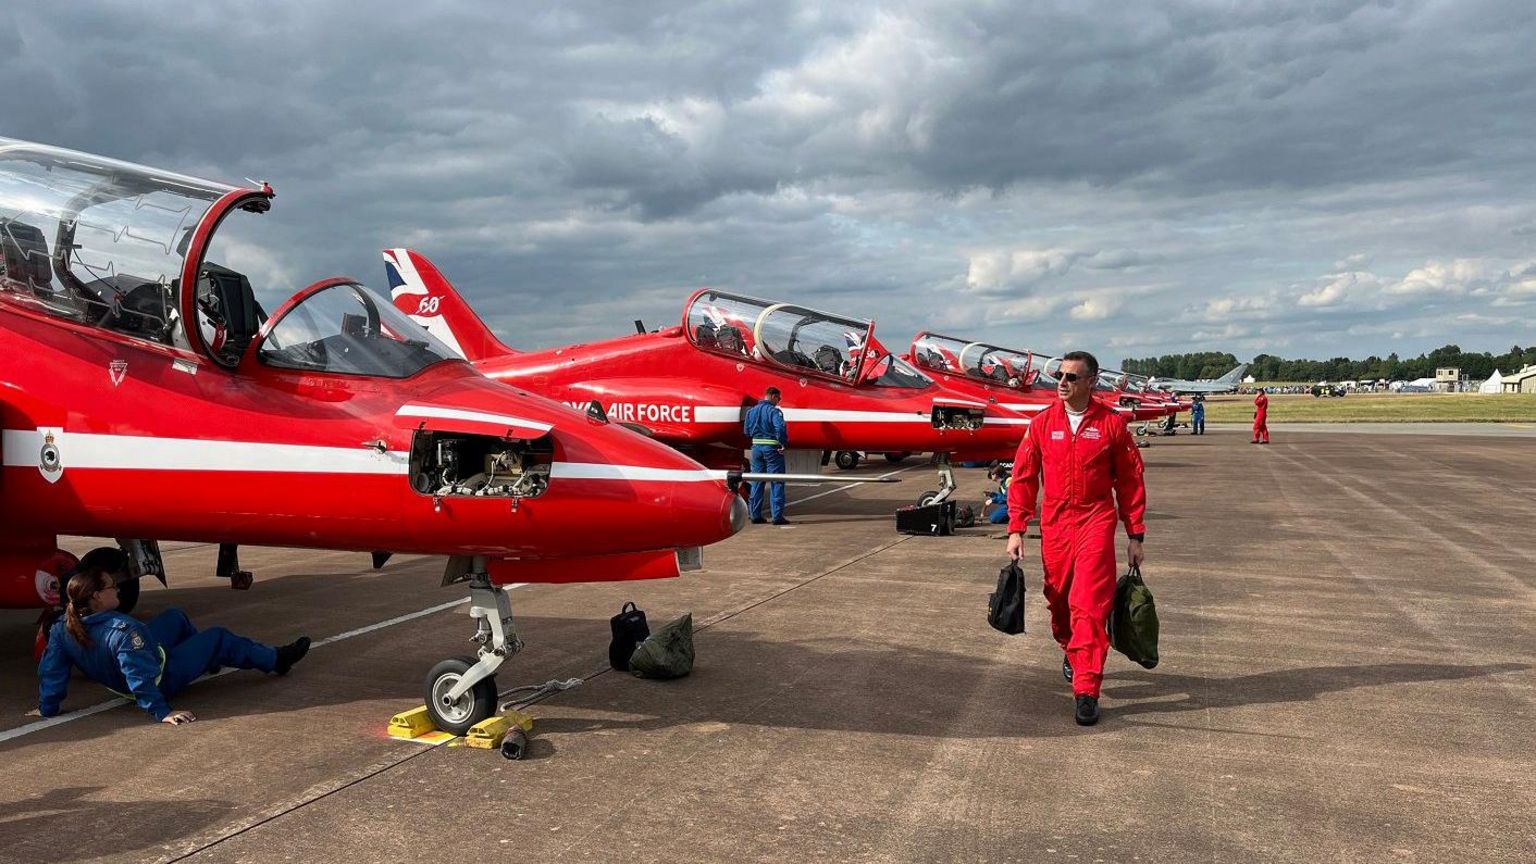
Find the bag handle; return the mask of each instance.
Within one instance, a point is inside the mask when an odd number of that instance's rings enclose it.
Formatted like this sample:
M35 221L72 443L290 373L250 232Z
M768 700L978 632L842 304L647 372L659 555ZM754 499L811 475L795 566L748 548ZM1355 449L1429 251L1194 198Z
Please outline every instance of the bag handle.
M638 607L634 601L629 601L621 606L620 614L622 615L632 611L638 611Z

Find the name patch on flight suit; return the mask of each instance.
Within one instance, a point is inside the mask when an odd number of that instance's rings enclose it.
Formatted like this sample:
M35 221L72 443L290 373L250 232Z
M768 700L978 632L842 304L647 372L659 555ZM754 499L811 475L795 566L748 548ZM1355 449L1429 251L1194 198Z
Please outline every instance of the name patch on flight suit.
M1091 427L1084 430L1082 438L1086 439L1095 440L1101 438L1100 430L1096 427Z
M1051 433L1051 440L1065 440L1065 432L1062 430L1053 430Z

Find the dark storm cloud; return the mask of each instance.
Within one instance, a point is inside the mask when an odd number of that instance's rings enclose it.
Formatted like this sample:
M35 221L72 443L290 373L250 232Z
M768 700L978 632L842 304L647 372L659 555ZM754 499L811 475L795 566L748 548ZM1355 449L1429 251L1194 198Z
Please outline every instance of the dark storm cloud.
M1527 2L1097 3L896 2L813 5L748 3L354 4L291 1L159 7L138 3L52 4L16 8L0 26L0 132L223 179L271 179L280 194L272 214L249 223L235 255L264 278L266 301L334 271L381 282L378 249L407 243L435 259L514 344L535 346L622 333L632 318L670 322L689 289L706 283L880 318L887 343L929 324L1048 350L1067 341L1125 355L1220 347L1245 354L1414 353L1444 341L1497 349L1531 340L1532 125L1536 125L1535 8Z

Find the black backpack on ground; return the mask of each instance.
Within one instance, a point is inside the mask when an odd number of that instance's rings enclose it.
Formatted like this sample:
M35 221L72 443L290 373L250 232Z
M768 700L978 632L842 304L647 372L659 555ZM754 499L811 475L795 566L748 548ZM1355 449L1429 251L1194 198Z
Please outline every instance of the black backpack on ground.
M990 595L989 602L988 622L993 628L1010 635L1025 633L1025 583L1023 573L1017 562L1011 562L1000 570L996 590Z
M619 614L611 618L612 639L609 649L610 666L617 671L630 671L629 660L636 647L650 635L645 613L632 601L624 604Z

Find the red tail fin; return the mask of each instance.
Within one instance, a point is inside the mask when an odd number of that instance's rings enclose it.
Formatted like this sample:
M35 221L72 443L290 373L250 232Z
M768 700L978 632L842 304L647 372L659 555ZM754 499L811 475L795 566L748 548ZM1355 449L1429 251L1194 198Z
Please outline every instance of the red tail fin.
M397 248L382 252L394 305L470 362L516 353L502 342L458 294L441 272L424 256L408 249Z

